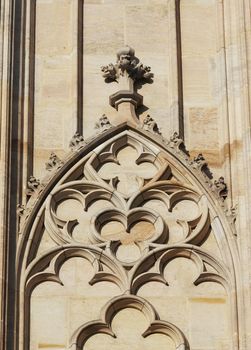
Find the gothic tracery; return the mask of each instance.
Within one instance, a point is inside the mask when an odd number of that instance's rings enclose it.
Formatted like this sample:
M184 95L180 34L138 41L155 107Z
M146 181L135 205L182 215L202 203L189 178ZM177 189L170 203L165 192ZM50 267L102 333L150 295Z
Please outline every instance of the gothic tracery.
M76 257L81 257L89 262L93 275L89 283L93 288L100 282L112 283L120 288L121 296L114 299L120 308L138 308L138 303L148 303L151 312L158 314L158 310L146 300L139 298L138 291L150 281L169 285L164 273L165 268L172 260L182 258L189 259L195 264L197 272L196 278L192 281L195 286L205 282L219 283L228 291L233 282L231 275L223 262L203 248L203 244L212 233L209 203L206 195L193 184L192 178L179 167L175 166L174 155L166 153L156 144L148 138L135 130L129 128L108 139L82 158L66 172L61 181L54 187L43 205L39 220L33 230L38 243L42 238L40 232L42 225L54 243L51 248L29 259L25 281L25 304L28 311L32 292L39 284L49 281L64 284L60 279L60 270L66 260ZM83 349L88 338L100 332L114 336L111 326L112 318L107 321L104 315L99 321L92 320L75 331L68 343L69 349ZM189 349L189 344L181 329L165 320L158 321L157 315L155 320L151 318L149 327L142 337L152 334L165 334L173 339L177 349ZM112 297L107 306L108 310L115 307ZM81 154L86 146L84 145L76 151ZM130 162L122 162L126 157ZM183 341L178 341L176 337L181 337ZM187 162L185 152L183 161ZM25 327L30 327L26 320Z

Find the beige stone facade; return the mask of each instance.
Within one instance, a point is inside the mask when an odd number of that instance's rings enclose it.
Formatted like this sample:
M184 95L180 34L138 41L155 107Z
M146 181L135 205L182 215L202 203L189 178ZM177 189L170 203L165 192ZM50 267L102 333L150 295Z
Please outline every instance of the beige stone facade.
M0 350L92 350L96 349L245 350L251 349L251 243L250 238L251 216L250 63L250 0L1 0L0 5L0 68L1 144L0 283L1 311Z

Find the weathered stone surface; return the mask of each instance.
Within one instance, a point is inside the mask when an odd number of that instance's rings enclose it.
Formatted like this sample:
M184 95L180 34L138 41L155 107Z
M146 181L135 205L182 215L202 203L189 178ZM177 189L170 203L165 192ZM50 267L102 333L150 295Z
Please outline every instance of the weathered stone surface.
M250 77L250 44L251 22L248 1L242 0L219 1L213 0L85 0L44 0L23 2L2 0L0 10L0 82L1 128L0 239L1 350L23 350L142 349L199 350L249 350L251 319L250 305L251 277L250 204L251 200ZM116 59L117 50L126 45L132 46L143 65L138 67L130 62L130 69L124 69L124 57ZM152 78L148 65L155 74L149 85L138 82L138 78ZM118 79L118 70L128 75L123 81Z

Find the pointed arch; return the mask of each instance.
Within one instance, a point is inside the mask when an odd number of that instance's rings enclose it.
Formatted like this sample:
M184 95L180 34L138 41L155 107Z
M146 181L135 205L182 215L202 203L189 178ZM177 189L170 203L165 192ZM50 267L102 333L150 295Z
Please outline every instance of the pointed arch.
M238 315L241 311L236 301L240 299L237 275L239 267L237 250L232 229L227 219L223 202L210 180L197 163L190 160L180 139L176 138L166 141L162 136L134 127L127 122L116 127L110 128L67 156L63 162L56 165L52 172L32 196L21 220L17 255L18 315L19 343L21 348L29 349L30 298L34 287L46 281L60 282L59 275L60 266L67 260L75 256L82 257L94 264L95 273L90 283L91 285L104 280L118 285L123 293L137 294L140 286L150 281L165 282L162 272L164 268L171 260L181 257L191 259L200 271L194 285L210 281L222 284L226 290L229 300L232 322L233 343L238 343ZM87 216L81 229L81 238L75 236L75 227L81 221L75 210L72 215L64 217L57 211L63 200L74 200L80 208L81 217ZM220 258L202 248L203 244L212 233L216 239L220 252ZM50 249L39 251L45 229L53 243ZM182 233L178 240L173 237L172 225L168 218L175 215L175 224ZM110 232L110 222L114 222L121 228L109 236L102 231ZM168 215L166 218L162 211L150 206L158 200ZM128 238L133 249L128 251L128 245L122 245ZM96 212L89 213L89 209L98 203ZM130 182L126 185L122 185L123 181Z

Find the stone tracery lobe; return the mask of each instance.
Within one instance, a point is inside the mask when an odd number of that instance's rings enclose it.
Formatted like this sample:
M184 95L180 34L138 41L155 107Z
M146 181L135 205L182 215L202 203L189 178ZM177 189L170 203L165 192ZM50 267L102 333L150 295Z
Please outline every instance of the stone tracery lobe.
M87 162L84 171L87 179L97 181L103 181L110 184L114 189L118 191L126 198L142 188L149 182L154 182L161 179L169 179L171 173L169 165L161 156L158 150L149 148L149 146L143 144L131 135L123 135L123 136L115 140L102 149L98 154L93 154Z
M191 179L187 180L182 173L183 169L178 158L184 145L178 134L174 134L168 143L169 150L177 150L172 153L153 140L147 133L161 135L156 123L149 115L145 120L141 131L131 127L118 132L109 133L112 126L104 114L96 125L100 137L104 131L110 138L98 144L86 153L81 153L86 143L81 135L75 134L70 144L71 149L85 156L78 158L78 164L74 163L72 173L64 176L48 196L45 210L41 216L45 229L57 246L43 253L41 258L37 256L27 269L27 275L25 296L30 296L31 292L40 282L51 281L62 284L59 274L61 267L66 260L75 257L80 257L89 261L95 271L89 285L104 281L116 284L124 296L111 300L98 321L93 321L83 325L74 333L70 348L82 350L88 337L100 332L114 336L111 325L113 311L118 312L120 308L133 307L151 315L149 328L144 332L143 337L156 333L162 333L169 336L175 335L179 341L175 342L179 350L190 349L185 339L177 328L169 323L158 319L157 313L151 304L136 295L143 285L153 281L168 284L163 274L166 265L172 260L180 257L191 259L198 269L198 276L193 282L196 286L203 282L217 282L227 288L230 278L224 266L198 246L202 245L210 233L210 218L207 199ZM119 92L110 96L110 104L118 110L127 104L136 107L142 103L143 97L136 92L135 82L144 81L150 82L153 77L150 67L144 66L136 57L133 49L126 47L117 53L117 63L102 67L103 76L108 81L118 81ZM60 171L64 163L53 153L46 166L51 172ZM215 181L212 190L219 195L225 196L227 189L222 177L219 181ZM193 160L192 168L202 171L206 167L205 160L201 154ZM36 192L40 183L34 178L30 180L30 188ZM136 116L123 114L124 120L137 122ZM178 171L174 164L174 159L179 165L182 170ZM19 207L21 215L23 208Z
M61 184L56 185L47 200L44 221L45 228L58 247L38 259L30 271L26 286L28 294L38 284L48 280L61 284L59 275L60 269L65 260L76 256L88 260L94 268L94 275L88 284L93 285L100 282L112 283L118 286L123 294L129 294L131 298L136 297L141 287L149 282L158 282L168 285L168 279L165 279L163 272L167 264L174 259L182 257L193 260L198 269L198 274L193 283L197 285L203 282L213 281L227 286L228 275L223 266L197 246L202 245L210 232L210 220L207 200L173 165L172 158L162 152L157 144L131 130L127 130L114 136L96 148L74 166ZM112 176L105 177L100 170L113 164L120 167L119 173L125 171L125 165L121 160L121 155L126 149L126 156L135 164L131 171L133 175L141 163L147 167L154 167L154 172L147 178L140 182L139 186L128 193L121 192ZM90 336L95 333L97 322L92 320L89 324L83 324L75 333L84 335L86 331ZM144 335L164 332L163 326L168 324L164 321L154 321ZM75 349L82 350L85 342L82 338ZM107 323L100 321L101 331L108 328ZM79 338L75 338L70 348L74 349ZM187 344L183 349L190 349ZM75 234L78 227L78 235Z
M132 308L137 310L144 315L147 320L149 325L142 335L143 339L155 334L163 334L171 338L177 350L189 350L188 342L181 330L174 325L168 322L160 320L158 314L150 303L140 297L134 296L119 296L108 302L101 311L100 319L95 321L89 322L84 325L79 327L73 335L70 341L70 345L69 349L74 350L81 350L86 348L85 345L88 339L100 333L108 335L116 339L116 335L112 328L112 322L115 315L125 308Z
M52 239L59 244L83 243L98 246L102 245L104 250L116 260L118 264L123 266L127 269L131 269L136 262L147 255L150 250L159 245L169 246L174 243L185 243L200 244L207 237L209 230L209 221L208 210L205 200L193 190L181 184L175 180L172 170L168 162L159 156L159 152L157 148L142 144L129 134L120 137L95 151L85 163L83 169L86 179L70 182L60 186L52 195L47 202L47 207L45 215L45 226ZM119 180L110 179L107 183L101 176L100 169L113 163L120 167L120 173L128 174L128 170L123 168L125 166L118 156L120 151L129 148L127 155L131 160L136 151L137 156L131 171L133 175L138 165L145 162L146 168L154 165L156 170L147 180L141 179L139 187L131 188L131 193L123 193L117 186ZM59 209L63 205L71 211L72 199L80 204L80 210L75 210L71 216L61 213ZM77 239L74 232L77 225L79 234ZM131 183L130 177L125 176L124 181ZM146 230L144 234L140 234L140 230ZM157 202L159 209L155 210Z

